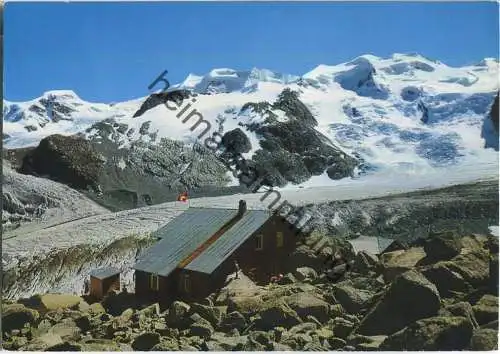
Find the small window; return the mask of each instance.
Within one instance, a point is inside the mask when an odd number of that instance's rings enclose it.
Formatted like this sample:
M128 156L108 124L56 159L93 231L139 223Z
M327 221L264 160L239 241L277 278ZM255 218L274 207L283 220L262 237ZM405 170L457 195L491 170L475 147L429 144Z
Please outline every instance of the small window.
M191 285L190 278L188 274L186 274L184 275L183 290L187 293L189 293L191 290Z
M158 291L159 289L159 279L157 275L151 274L150 277L149 281L150 289L153 290Z
M284 241L283 232L277 232L276 235L277 248L279 248L283 247L284 243Z
M263 236L264 235L260 234L256 236L256 250L262 250L263 248Z

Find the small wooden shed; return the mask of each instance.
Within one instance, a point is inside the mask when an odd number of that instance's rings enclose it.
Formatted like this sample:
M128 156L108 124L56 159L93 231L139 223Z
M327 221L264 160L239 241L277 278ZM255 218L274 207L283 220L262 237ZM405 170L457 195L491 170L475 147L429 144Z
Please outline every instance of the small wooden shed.
M90 296L91 296L97 299L101 299L112 290L120 290L120 270L116 268L112 267L107 267L103 268L95 269L90 272Z

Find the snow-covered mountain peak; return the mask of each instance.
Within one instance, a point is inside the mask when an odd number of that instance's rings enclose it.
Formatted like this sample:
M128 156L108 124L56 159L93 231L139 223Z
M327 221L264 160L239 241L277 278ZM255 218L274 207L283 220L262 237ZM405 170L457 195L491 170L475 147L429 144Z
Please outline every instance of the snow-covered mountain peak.
M73 99L81 100L79 96L72 90L51 90L43 93L44 94L40 97L43 98L64 99L66 100Z
M500 63L498 59L494 58L484 58L484 59L474 65L475 66L477 67L492 68L498 67L499 63Z
M279 73L266 69L253 68L250 70L237 70L229 68L216 68L201 76L193 74L189 74L188 76L181 84L172 86L173 89L187 89L202 94L212 94L238 92L251 92L257 89L259 83L266 82L285 84L291 83L297 80L298 76L287 74Z
M440 61L431 59L418 53L394 53L391 57L392 60L397 61L413 61L417 60L436 64L441 64L441 62Z

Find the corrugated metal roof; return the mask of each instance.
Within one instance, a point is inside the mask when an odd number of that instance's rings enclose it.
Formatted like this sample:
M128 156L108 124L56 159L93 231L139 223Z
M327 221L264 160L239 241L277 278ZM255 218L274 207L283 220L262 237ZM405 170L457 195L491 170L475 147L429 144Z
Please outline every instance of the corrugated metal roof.
M220 264L260 227L269 219L271 215L268 211L252 210L246 213L242 218L196 258L185 267L185 269L211 274Z
M157 231L154 236L162 238L157 244L153 246L139 259L134 268L140 271L166 276L172 272L178 265L183 260L196 250L203 242L205 242L236 214L238 210L232 209L190 208L182 214Z
M116 268L112 267L105 267L101 268L95 269L90 272L90 276L101 280L120 273L120 270Z

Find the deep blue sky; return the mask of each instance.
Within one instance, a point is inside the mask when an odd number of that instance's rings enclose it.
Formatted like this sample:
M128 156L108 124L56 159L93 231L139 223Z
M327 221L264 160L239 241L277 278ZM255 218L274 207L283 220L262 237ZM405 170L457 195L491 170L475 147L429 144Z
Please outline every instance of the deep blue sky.
M182 80L190 73L203 74L215 67L227 67L246 70L256 67L300 75L320 64L337 64L363 54L388 56L394 53L416 52L454 66L474 63L485 57L498 57L498 6L495 2L447 3L291 3L287 4L245 3L9 3L5 4L4 21L5 45L5 87L6 99L15 101L35 98L45 91L55 89L71 89L88 101L110 102L142 97L148 93L147 86L162 70L169 69L168 79L173 84Z

